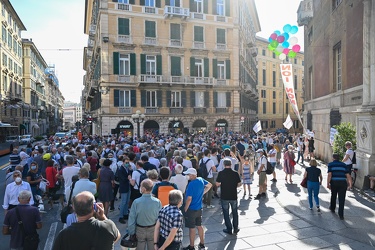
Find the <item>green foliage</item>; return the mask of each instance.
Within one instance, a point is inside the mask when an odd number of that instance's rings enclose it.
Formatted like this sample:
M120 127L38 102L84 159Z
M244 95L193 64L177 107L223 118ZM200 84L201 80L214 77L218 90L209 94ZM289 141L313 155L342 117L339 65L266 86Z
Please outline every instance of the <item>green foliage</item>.
M333 152L338 154L340 155L340 159L342 159L345 154L346 150L345 146L345 142L348 141L352 142L352 147L354 151L356 148L356 128L349 122L347 123L342 123L339 125L335 125L334 128L337 129L337 133L334 138L333 148Z

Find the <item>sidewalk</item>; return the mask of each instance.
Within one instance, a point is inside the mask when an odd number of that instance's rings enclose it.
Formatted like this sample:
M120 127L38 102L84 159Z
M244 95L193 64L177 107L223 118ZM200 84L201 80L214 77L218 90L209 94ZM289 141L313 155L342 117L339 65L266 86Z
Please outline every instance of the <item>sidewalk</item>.
M276 169L278 182L272 184L269 180L268 197L260 200L249 200L248 196L244 197L242 188L238 189L239 193L239 217L240 231L237 236L224 234L221 230L225 228L219 200L215 198L212 203L217 207L210 209L203 208L203 224L205 228L205 244L208 249L227 250L255 249L371 249L375 246L375 203L365 198L357 191L351 191L347 192L344 215L345 221L340 220L337 214L331 213L329 209L330 191L325 187L327 173L325 164L321 163L320 167L323 174L323 183L320 192L321 213L317 212L315 207L312 211L308 208L307 191L299 185L304 172L304 167L296 164L296 173L293 177L293 184L285 184L285 175L280 165ZM120 230L121 234L125 234L126 226L118 223L117 211L109 214ZM258 177L255 173L255 182L251 185L253 197L258 193L257 185ZM184 227L184 235L183 246L189 245L188 232ZM195 245L199 245L199 239L196 235ZM121 249L119 241L114 249Z

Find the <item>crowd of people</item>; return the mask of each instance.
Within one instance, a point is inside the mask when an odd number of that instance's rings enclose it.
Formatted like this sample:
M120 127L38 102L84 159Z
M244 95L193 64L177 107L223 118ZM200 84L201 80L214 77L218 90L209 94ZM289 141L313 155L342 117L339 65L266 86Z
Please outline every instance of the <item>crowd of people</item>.
M15 148L10 156L10 164L3 206L6 213L19 205L31 205L30 214L34 214L41 202L45 201L49 203L49 209L53 209L57 202L61 208L67 206L70 200L73 205L73 211L67 218L67 227L60 232L52 249L86 249L94 244L102 249L112 249L114 242L120 239L120 233L113 221L107 219L108 213L118 208L120 211L118 221L123 224L127 223L128 233L134 239L136 234L139 249L180 249L182 242L182 225L189 229L189 245L183 249L193 249L197 229L200 242L197 248L205 250L204 233L202 225L202 208L213 209L212 199L219 198L225 223L224 233L232 235L239 232L237 188L243 185L244 195L252 200L253 196L250 186L253 182L255 170L259 176L259 192L253 199L264 199L267 195L267 168L268 162L274 167L282 164L286 183L292 183L296 164L310 160L310 167L306 169L305 176L308 180L309 207L313 207L312 196L319 212L319 188L322 182L322 176L314 158L314 138L300 135L289 135L268 133L261 136L236 133L202 133L193 135L184 134L168 135L146 135L141 138L133 138L122 136L87 136L80 140L76 137L64 138L51 137L44 144L30 145L22 149ZM347 163L341 163L346 167L338 174L337 168L328 166L329 173L327 183L332 190L332 196L339 194L339 216L343 218L343 203L342 178L347 179ZM16 226L19 230L12 230L10 248L22 247L23 242L21 229ZM29 217L27 232L32 232L41 227L40 216ZM5 217L4 225L11 227L17 220L13 212ZM330 210L335 211L336 200L332 198ZM271 182L277 182L276 173L273 170ZM229 206L232 212L232 221L229 214ZM83 233L76 234L78 230Z

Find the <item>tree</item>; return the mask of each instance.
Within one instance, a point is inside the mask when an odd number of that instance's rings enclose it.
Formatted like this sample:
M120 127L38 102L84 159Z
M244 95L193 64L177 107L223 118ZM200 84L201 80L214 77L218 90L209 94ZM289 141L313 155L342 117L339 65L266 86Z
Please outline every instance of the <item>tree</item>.
M349 122L345 123L342 123L339 125L332 126L337 130L337 133L334 138L333 148L333 152L339 154L341 160L344 156L346 151L345 145L345 142L348 141L352 142L352 147L354 151L356 148L356 128Z

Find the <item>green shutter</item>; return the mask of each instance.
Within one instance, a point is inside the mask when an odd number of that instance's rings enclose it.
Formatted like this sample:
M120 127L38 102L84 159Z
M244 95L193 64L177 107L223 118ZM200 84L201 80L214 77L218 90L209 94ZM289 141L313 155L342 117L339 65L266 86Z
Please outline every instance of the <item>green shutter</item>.
M180 4L180 0L175 0L175 6L177 7L181 7Z
M145 0L140 0L140 4L141 6L145 6Z
M226 16L230 16L230 0L225 0L225 14Z
M132 90L130 91L131 93L131 107L136 107L137 106L136 103L136 90Z
M171 75L174 76L181 76L181 59L182 58L178 57L171 56Z
M141 54L141 74L146 74L146 56L145 54Z
M135 4L135 1L133 0L129 0L129 4Z
M200 42L204 42L203 27L199 26L194 26L194 41Z
M181 91L181 107L186 107L186 91Z
M165 0L165 4L166 6L170 6L170 0Z
M114 74L118 75L119 73L119 52L113 52L113 74Z
M204 77L209 77L209 60L208 58L204 58Z
M194 0L190 0L190 12L196 12L196 4Z
M118 0L112 0L112 2L118 2Z
M145 21L145 36L147 37L151 37L155 38L156 36L156 23L153 21Z
M171 107L171 91L167 91L166 94L167 95L166 98L167 103L167 107Z
M119 107L119 90L115 89L114 92L114 107Z
M161 75L163 74L162 71L162 57L161 55L157 55L156 58L156 65L157 63L156 68L157 71L156 72L157 75Z
M156 0L155 5L158 9L159 8L161 7L161 0Z
M196 92L192 91L190 93L190 107L195 107L195 93Z
M218 107L218 93L216 92L212 93L214 94L213 97L214 101L213 99L214 104L214 108Z
M227 107L231 107L231 92L226 92L226 101Z
M171 34L170 32L171 37L169 38L179 40L181 39L180 24L176 24L172 23L170 26L171 32L170 30Z
M217 43L224 44L226 44L226 30L224 29L217 29Z
M231 67L230 60L226 60L226 79L231 79Z
M192 57L190 59L190 76L196 76L195 71L195 59L196 58Z
M209 98L209 92L204 92L204 103L205 101L204 106L206 107L210 107Z
M129 19L125 18L118 18L118 34L121 35L128 35L130 34L129 25Z
M204 9L203 10L205 14L208 14L208 0L203 0L203 7Z
M136 75L136 55L135 53L131 53L130 56L130 75Z
M217 15L217 0L212 0L212 13L213 15Z
M213 59L213 77L216 78L217 78L217 59Z
M147 95L146 90L141 90L141 107L146 107L146 105Z
M159 107L163 107L162 102L162 92L163 91L159 90L157 92L157 106Z

